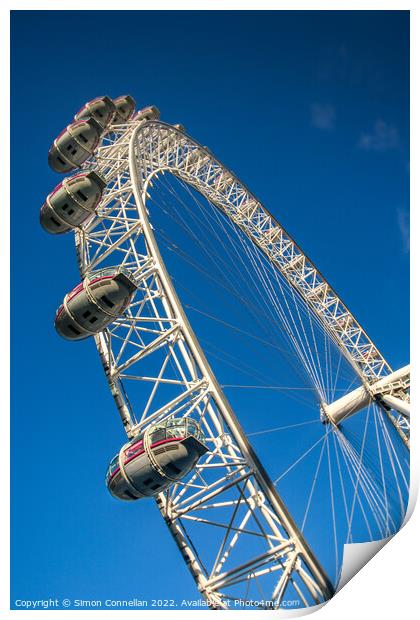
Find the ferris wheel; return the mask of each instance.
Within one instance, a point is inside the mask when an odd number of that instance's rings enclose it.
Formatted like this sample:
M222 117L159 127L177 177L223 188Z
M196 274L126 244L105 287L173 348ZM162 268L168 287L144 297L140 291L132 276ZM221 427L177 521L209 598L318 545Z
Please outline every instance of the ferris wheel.
M233 172L179 126L163 123L154 105L136 112L133 97L100 97L86 104L55 141L49 152L49 165L57 172L69 174L49 195L41 210L41 225L52 234L74 231L81 281L64 299L54 321L59 334L72 341L92 336L128 440L110 462L105 481L113 497L129 501L153 497L200 592L211 609L228 609L235 605L268 609L285 608L291 599L305 608L331 599L339 580L343 544L383 538L396 532L404 519L409 489L409 366L393 371L343 301L288 233ZM279 358L303 387L268 385L270 372L279 381ZM235 387L255 389L248 403L234 396ZM233 385L227 381L234 376L251 377L258 385ZM296 400L274 400L286 390ZM216 325L206 342L206 321ZM233 344L228 347L224 333L233 332ZM192 289L187 269L197 274ZM260 396L263 392L271 395L263 406Z

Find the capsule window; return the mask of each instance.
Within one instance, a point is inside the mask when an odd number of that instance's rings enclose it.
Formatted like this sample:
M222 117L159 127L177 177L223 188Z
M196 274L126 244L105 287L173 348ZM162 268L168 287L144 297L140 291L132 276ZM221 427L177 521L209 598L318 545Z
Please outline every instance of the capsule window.
M78 190L77 193L77 194L82 200L86 202L88 199L88 198L82 191Z
M105 295L104 294L101 298L101 299L109 308L113 308L114 307L114 303Z
M75 146L71 143L67 146L67 151L69 151L71 155L75 155L77 152L77 147L73 147Z
M89 310L88 310L84 312L82 316L84 317L82 318L87 318L91 315L91 311Z
M151 433L150 440L152 444L163 440L166 438L165 431L164 429L158 429Z
M54 217L50 217L50 221L53 222L54 225L58 227L62 226L61 225L60 222L57 221Z
M145 485L143 486L147 486L153 482L153 479L151 478L146 479L143 483Z
M67 327L71 330L69 331L72 331L75 335L79 335L82 333L79 330L72 325L70 324L69 323Z
M167 468L173 472L174 474L178 474L182 471L176 465L172 463L168 463L167 466Z
M69 207L68 203L64 203L66 204L62 205L62 210L68 213L68 215L72 215L74 213L74 209Z
M135 495L130 492L131 491L126 490L124 494L125 496L130 498L131 499L135 500L138 498Z
M64 166L66 166L67 165L65 161L59 156L57 156L57 160Z
M93 316L93 317L89 319L89 321L92 325L94 323L99 319L95 316Z
M80 133L79 136L81 139L85 144L88 143L88 139L82 134L84 133Z
M160 485L159 484L155 484L151 486L152 491L153 490L158 490L156 489L160 488Z

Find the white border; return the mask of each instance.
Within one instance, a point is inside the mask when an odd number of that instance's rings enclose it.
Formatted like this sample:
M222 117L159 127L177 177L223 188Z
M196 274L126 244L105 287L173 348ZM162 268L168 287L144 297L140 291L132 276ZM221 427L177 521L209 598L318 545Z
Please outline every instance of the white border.
M351 584L343 588L335 598L321 609L321 618L335 620L339 614L340 620L353 619L355 614L362 614L363 618L378 617L382 620L417 616L418 560L416 553L420 548L420 514L418 508L402 530L351 580ZM180 1L156 0L143 7L141 0L120 0L116 6L115 0L83 0L61 1L59 8L55 0L33 1L3 0L0 11L0 48L3 61L3 84L0 101L2 119L8 119L10 110L9 67L10 59L9 10L98 10L157 9L207 10L217 9L346 10L411 10L411 110L420 110L418 92L419 58L420 14L413 1L407 2L371 0L366 2L359 0L338 2L333 0L296 2L236 0L200 0L199 5L191 0ZM20 617L25 611L9 611L9 483L8 479L2 481L3 500L0 515L1 570L0 575L0 610L5 618ZM1 213L0 245L2 274L2 284L9 283L9 211L3 206ZM417 494L419 479L419 428L415 413L412 433L412 497ZM419 263L419 244L411 244L412 277L411 286L411 316L416 317L419 311L418 292L414 279ZM1 438L1 472L9 471L9 422L7 411L2 411L4 433ZM419 170L417 117L411 114L411 170ZM7 155L1 166L1 182L3 202L10 205L10 159ZM102 611L48 611L48 617L53 620L57 617L96 618ZM0 369L1 392L7 409L9 402L9 369L7 364ZM9 153L10 126L7 121L2 123L0 138L3 146L1 153ZM9 298L1 299L0 310L1 325L9 325ZM419 205L418 174L411 177L411 204ZM416 352L419 339L420 328L417 321L411 320L412 348ZM411 215L412 238L417 239L419 216L415 207ZM233 611L212 611L212 617L219 616L225 619L239 616ZM3 350L9 347L9 334L3 331L1 343ZM417 363L412 364L413 385L418 386ZM156 612L146 610L141 612L141 618L156 617ZM296 615L292 612L266 612L269 616ZM412 391L413 411L417 409L417 389ZM181 618L186 612L177 610L164 613ZM121 617L121 611L108 611L105 617ZM45 617L43 611L31 611L31 617ZM249 619L262 612L244 611Z

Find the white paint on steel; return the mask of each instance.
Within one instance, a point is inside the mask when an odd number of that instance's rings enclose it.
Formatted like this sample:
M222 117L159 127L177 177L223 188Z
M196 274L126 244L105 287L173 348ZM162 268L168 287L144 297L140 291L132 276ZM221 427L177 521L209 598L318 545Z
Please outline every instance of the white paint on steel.
M408 400L404 399L410 384L410 366L408 365L368 385L363 385L340 398L330 404L324 403L321 406L321 410L328 420L334 424L338 425L367 406L375 399L379 399L396 411L407 417L409 414L410 406ZM406 439L405 434L402 439Z

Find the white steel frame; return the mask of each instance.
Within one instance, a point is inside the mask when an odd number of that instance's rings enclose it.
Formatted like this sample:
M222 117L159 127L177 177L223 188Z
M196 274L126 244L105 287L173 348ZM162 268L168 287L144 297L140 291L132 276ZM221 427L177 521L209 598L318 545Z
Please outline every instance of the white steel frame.
M292 589L306 607L323 602L333 595L333 586L292 518L251 446L215 377L188 321L162 259L153 231L146 204L149 188L156 176L169 172L192 186L228 216L265 254L299 293L341 349L373 399L377 394L368 387L391 372L390 367L358 323L320 273L281 226L239 180L204 148L181 131L161 122L131 121L111 128L86 167L92 167L106 179L107 186L95 216L76 232L76 247L82 277L105 264L123 265L131 270L137 281L138 293L127 312L95 338L110 388L129 439L152 423L174 415L193 415L201 422L210 450L201 460L186 484L177 483L157 498L158 506L201 593L213 608L229 608L229 600L247 600L263 580L269 587L254 605L275 610L281 606L284 598ZM122 386L121 380L152 383L153 388L143 411L134 413L130 399ZM206 541L209 528L220 535L212 559L204 559L188 533L188 526L203 528L199 537ZM241 561L234 562L235 547L250 538L259 540L260 551ZM408 417L395 412L388 400L385 407L392 422L407 444ZM155 409L153 399L162 387L177 389L178 393ZM147 375L148 361L158 355L163 356L160 371ZM408 403L408 382L390 395ZM168 372L170 364L176 369L177 377ZM223 516L216 518L218 509Z

